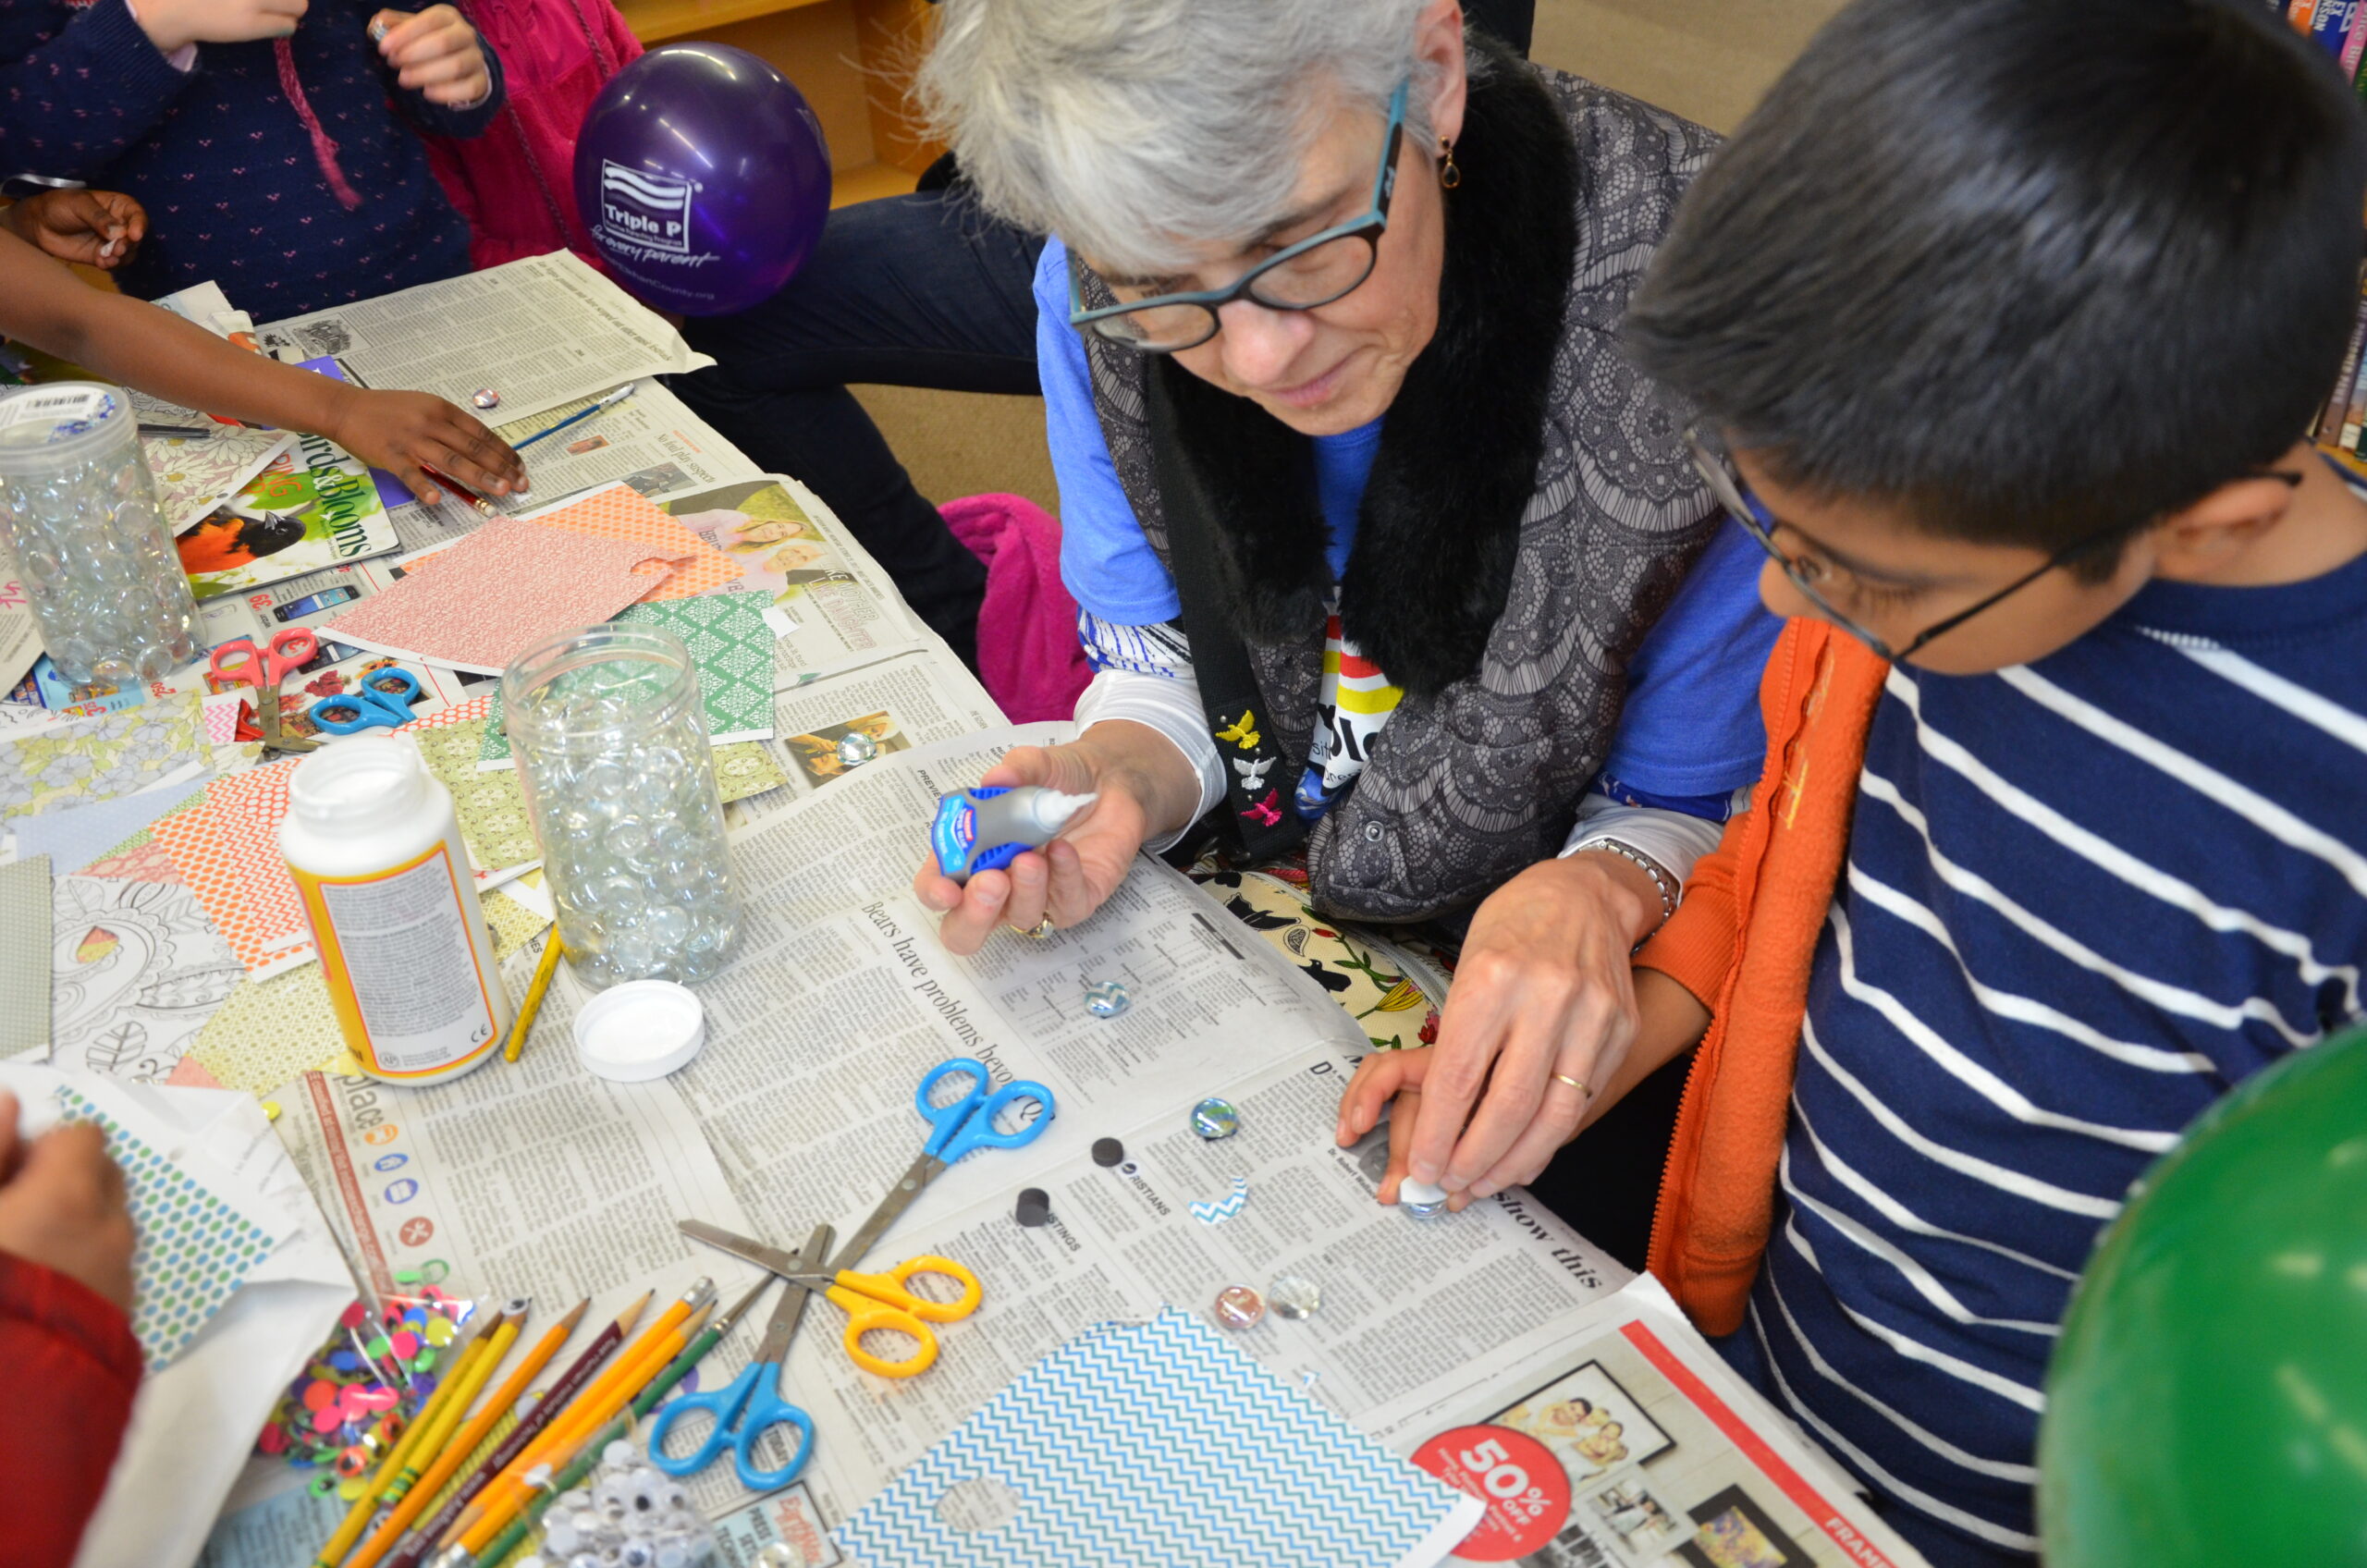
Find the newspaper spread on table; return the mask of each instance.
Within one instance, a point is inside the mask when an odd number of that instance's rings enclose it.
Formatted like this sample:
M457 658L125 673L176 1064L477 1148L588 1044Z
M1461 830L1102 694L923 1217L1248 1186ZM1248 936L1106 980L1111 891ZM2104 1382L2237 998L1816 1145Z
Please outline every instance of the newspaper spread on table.
M769 594L781 633L776 685L784 690L805 679L876 661L888 654L937 643L901 600L889 573L862 547L821 499L791 478L773 474L660 498L661 507L698 535L743 564L743 576L733 587Z
M754 1272L676 1233L677 1219L695 1217L791 1248L823 1220L848 1235L917 1154L925 1129L911 1096L926 1067L957 1055L1053 1087L1058 1117L1032 1145L975 1155L930 1187L865 1262L877 1268L927 1252L961 1259L987 1288L980 1312L939 1330L944 1351L926 1376L889 1381L854 1369L840 1346L841 1314L817 1302L791 1354L784 1384L820 1430L813 1464L787 1497L751 1500L722 1465L692 1483L707 1511L809 1521L825 1533L1017 1373L1093 1323L1146 1316L1164 1303L1204 1311L1221 1288L1292 1273L1320 1283L1323 1309L1296 1323L1270 1314L1240 1341L1287 1382L1407 1453L1444 1427L1482 1422L1571 1376L1604 1329L1578 1311L1623 1285L1626 1272L1516 1189L1458 1215L1420 1221L1375 1203L1386 1131L1343 1150L1332 1142L1338 1092L1367 1042L1327 996L1178 874L1147 858L1095 919L1040 942L998 940L974 960L948 955L908 888L935 798L975 778L1010 745L1058 740L1066 727L1045 724L896 751L733 833L733 870L744 913L733 963L702 987L709 1045L689 1067L655 1084L610 1085L579 1071L568 1029L584 997L563 968L522 1062L423 1091L312 1076L283 1120L352 1241L358 1268L383 1290L397 1268L430 1268L451 1289L527 1292L554 1302L595 1293L604 1311L655 1283L674 1293L704 1273L732 1297ZM1678 1508L1733 1468L1707 1415L1686 1424L1653 1406L1660 1432L1685 1431L1686 1479L1650 1496ZM1191 1133L1188 1108L1210 1095L1236 1107L1242 1131L1215 1143ZM1135 1004L1115 1020L1085 1011L1085 982L1121 979ZM1033 1230L1012 1220L1014 1194L1030 1185L1049 1194L1052 1220ZM1249 1199L1220 1224L1200 1220L1191 1206L1225 1198L1238 1176ZM761 1312L715 1354L734 1367L761 1327ZM1124 1145L1120 1165L1097 1165L1091 1145L1108 1136ZM1822 1495L1847 1501L1821 1468ZM1649 1401L1632 1369L1621 1386Z
M258 326L263 349L285 360L333 356L366 386L428 391L467 409L479 390L497 393L499 420L521 420L641 376L698 369L715 361L691 349L673 327L569 251L561 251Z

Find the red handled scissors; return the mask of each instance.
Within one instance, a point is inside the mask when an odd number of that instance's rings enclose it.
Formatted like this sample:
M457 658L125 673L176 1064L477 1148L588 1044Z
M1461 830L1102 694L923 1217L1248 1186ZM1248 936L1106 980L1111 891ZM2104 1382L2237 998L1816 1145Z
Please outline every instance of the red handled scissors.
M319 652L319 643L313 631L288 627L276 633L264 648L251 639L234 639L214 649L209 658L209 674L232 683L252 685L258 692L256 705L267 752L293 754L316 750L319 741L285 735L281 721L279 689L286 676L308 664Z

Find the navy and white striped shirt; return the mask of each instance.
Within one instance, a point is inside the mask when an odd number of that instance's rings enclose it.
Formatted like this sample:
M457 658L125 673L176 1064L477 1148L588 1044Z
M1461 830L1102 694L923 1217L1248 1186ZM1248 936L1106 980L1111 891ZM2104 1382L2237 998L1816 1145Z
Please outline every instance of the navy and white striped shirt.
M1736 1352L1784 1407L1891 1501L1988 1548L2033 1552L2032 1457L2044 1372L2075 1279L2131 1182L2207 1105L2243 1077L2361 1016L2360 965L2367 950L2367 557L2312 582L2228 590L2156 582L2095 631L2042 662L1969 679L1894 668L1871 725L1846 863L1814 961L1782 1173L1784 1201Z

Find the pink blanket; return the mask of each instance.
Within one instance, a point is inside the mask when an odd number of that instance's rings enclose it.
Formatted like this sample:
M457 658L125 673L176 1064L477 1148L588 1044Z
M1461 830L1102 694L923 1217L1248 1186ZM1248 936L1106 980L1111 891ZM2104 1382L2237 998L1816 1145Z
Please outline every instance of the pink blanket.
M1059 522L1024 496L997 494L950 501L938 508L954 535L987 565L987 581L978 625L978 657L981 680L1012 723L1069 718L1091 675L1076 635L1077 606L1060 580L1061 534Z

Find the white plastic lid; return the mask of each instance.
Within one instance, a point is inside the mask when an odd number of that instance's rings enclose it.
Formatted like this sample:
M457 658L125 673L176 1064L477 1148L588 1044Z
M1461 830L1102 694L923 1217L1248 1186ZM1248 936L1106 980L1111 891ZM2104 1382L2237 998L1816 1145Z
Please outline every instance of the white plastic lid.
M646 980L621 984L594 997L578 1013L572 1029L580 1060L594 1074L617 1082L644 1082L669 1074L693 1060L705 1043L704 1009L694 993L672 981Z

